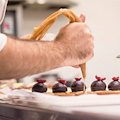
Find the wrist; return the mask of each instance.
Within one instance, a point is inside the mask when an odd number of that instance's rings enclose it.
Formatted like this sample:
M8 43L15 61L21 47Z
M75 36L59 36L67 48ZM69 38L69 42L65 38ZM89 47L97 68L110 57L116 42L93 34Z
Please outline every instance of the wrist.
M56 68L65 66L64 62L66 57L64 53L65 51L63 49L63 45L55 41L46 42L45 40L45 42L41 42L40 47L41 48L43 49L40 49L40 53L43 52L42 54L45 54L42 56L46 56L46 66L47 64L46 69L48 66L48 69L55 69Z
M70 55L71 53L70 54L68 49L65 45L67 44L62 42L62 41L59 40L57 41L58 40L54 41L54 45L55 43L54 47L55 45L58 52L59 56L60 61L61 59L60 67L68 66L67 62L66 61L68 57L69 53Z

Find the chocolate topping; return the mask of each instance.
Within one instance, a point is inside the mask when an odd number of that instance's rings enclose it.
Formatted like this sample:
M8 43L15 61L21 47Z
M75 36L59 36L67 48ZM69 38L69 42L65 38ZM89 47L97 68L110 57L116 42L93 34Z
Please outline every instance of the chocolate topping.
M74 78L77 80L75 81L71 84L71 88L72 92L83 91L84 87L84 84L81 80L80 82L81 78ZM86 90L86 85L85 88Z
M116 90L120 90L120 82L118 81L119 79L119 77L113 77L112 79L113 81L109 83L108 88L108 89L113 91Z
M59 83L56 83L52 88L53 93L64 92L68 91L67 90L67 86L65 85L66 81L65 80L61 80L60 78Z
M96 76L95 75L96 79L99 79L95 81L91 84L91 90L94 91L102 91L106 90L106 84L102 81L106 79L107 78L103 78Z
M32 89L32 92L38 92L42 93L47 91L47 87L44 83L47 81L42 79L38 79L35 81L39 82L35 84Z

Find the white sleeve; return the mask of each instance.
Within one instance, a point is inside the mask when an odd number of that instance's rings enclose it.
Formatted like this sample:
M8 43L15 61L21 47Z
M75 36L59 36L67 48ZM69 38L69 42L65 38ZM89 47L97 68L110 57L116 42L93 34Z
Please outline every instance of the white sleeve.
M7 5L8 0L0 0L0 24L1 24L4 18Z
M4 34L0 33L0 51L3 49L7 42L7 36Z

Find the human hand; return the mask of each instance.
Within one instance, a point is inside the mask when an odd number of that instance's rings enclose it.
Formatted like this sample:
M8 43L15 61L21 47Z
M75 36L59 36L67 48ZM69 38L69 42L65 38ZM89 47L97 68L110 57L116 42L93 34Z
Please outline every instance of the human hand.
M62 28L61 29L58 34L55 40L56 44L58 44L59 47L60 45L62 49L63 47L63 55L65 59L63 65L64 66L73 66L77 67L81 64L85 63L86 62L93 57L93 46L94 48L93 41L93 37L89 28L85 23L84 23L73 23L69 24ZM83 15L81 15L80 18L81 21L84 22L85 20L85 16Z

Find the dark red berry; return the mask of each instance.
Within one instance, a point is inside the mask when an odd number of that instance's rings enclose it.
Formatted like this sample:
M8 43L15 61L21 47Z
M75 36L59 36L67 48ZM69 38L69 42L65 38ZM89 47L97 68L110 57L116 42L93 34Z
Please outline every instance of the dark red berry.
M113 77L112 80L117 81L119 80L119 77Z
M104 77L102 78L101 79L101 80L105 80L107 78Z
M119 79L119 77L113 77L112 79L113 81L109 83L108 88L108 89L113 91L118 90L120 90L120 82L118 81Z
M66 82L66 80L59 79L59 81L58 79L59 83L65 84Z
M39 83L45 83L47 81L44 79L37 79L36 81Z
M102 80L100 81L107 79L104 77L102 78L96 75L95 78L98 80Z
M102 79L100 77L96 75L95 78L98 80Z
M83 78L79 77L81 78L75 78L76 81L79 81Z

